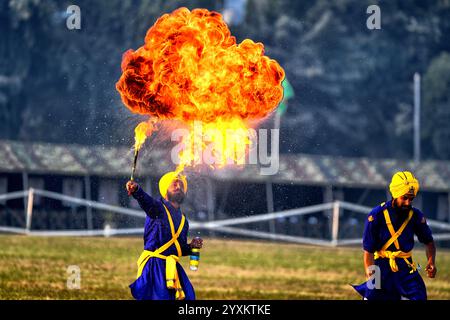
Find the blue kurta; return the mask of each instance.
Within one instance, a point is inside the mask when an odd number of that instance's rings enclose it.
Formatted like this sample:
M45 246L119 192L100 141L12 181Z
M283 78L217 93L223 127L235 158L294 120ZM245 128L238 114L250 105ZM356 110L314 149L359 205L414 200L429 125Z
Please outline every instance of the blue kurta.
M147 215L144 230L144 249L151 251L156 250L172 239L172 235L168 218L163 202L171 214L175 230L178 230L182 216L181 210L173 207L169 202L162 198L155 199L146 193L139 187L133 196ZM151 257L146 264L140 277L133 282L130 286L131 292L134 298L138 300L175 300L175 289L168 289L166 285L166 260L155 257ZM181 285L185 294L185 300L195 300L195 293L193 287L181 265L177 262L177 269ZM178 239L182 251L182 255L190 255L190 250L187 241L189 226L187 219ZM178 254L174 243L169 248L161 253L166 256Z
M353 286L363 297L369 300L394 300L403 297L412 300L427 300L426 288L422 278L417 270L410 274L411 269L402 258L397 258L396 262L399 268L398 272L393 272L389 264L389 259L383 258L375 259L375 264L380 267L381 275L381 289L369 289L366 282L360 285ZM373 253L381 249L384 245L391 237L383 213L384 207L378 206L369 213L366 220L363 238L363 250ZM420 242L427 244L433 241L432 234L423 214L420 210L413 208L413 216L402 233L398 238L400 250L404 252L408 252L412 250L414 246L414 236L415 234ZM397 231L406 219L408 214L392 207L392 200L385 203L385 206L389 213L394 230ZM385 250L394 251L398 251L393 243ZM411 261L411 257L407 260Z

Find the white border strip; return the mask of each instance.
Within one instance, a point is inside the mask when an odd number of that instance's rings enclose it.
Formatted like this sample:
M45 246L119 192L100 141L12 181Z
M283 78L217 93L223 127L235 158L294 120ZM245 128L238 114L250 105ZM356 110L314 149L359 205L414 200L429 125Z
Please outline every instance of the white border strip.
M278 240L291 242L305 244L309 244L323 246L335 246L331 241L302 237L286 235L276 234L265 232L243 229L231 227L218 227L214 229L221 232L259 238L274 240Z
M60 231L54 230L32 231L26 234L33 236L44 236L48 237L57 236L69 236L67 237L76 236L84 237L95 236L105 236L124 235L139 234L143 234L145 228L128 228L124 229L108 229L86 230L68 230Z
M0 226L0 232L14 233L19 234L27 234L27 232L25 228L10 227L4 226Z
M38 189L34 189L34 193L42 196L59 200L64 201L72 202L77 204L89 206L96 209L115 211L117 213L125 214L126 215L138 217L145 218L146 215L140 210L130 209L122 207L110 205L94 201L82 199L60 194L59 193L43 190Z
M341 201L309 206L301 208L251 216L235 218L204 222L194 221L190 221L190 229L200 229L215 230L226 233L266 239L324 246L349 245L362 244L362 239L346 239L333 241L272 233L241 228L229 227L228 226L266 221L286 217L304 215L327 210L332 210L336 203L340 209L345 209L360 213L367 214L373 209L368 207ZM29 231L23 228L0 226L0 232L23 234L35 236L109 236L120 235L143 234L144 228L107 229L87 230L42 230ZM139 210L130 209L64 195L54 192L34 188L33 192L41 196L83 205L102 210L108 210L117 213L136 217L145 218L145 213ZM29 191L27 190L0 195L0 201L8 200L27 196ZM427 220L430 227L446 230L450 230L450 223L442 222L434 220ZM450 233L434 234L434 239L439 240L450 240Z
M27 195L29 191L27 190L23 191L18 191L4 194L0 195L0 201L5 201L18 198L22 198L26 196L28 196Z
M333 207L333 203L324 203L326 204L315 205L302 208L283 211L273 213L254 215L246 217L228 219L220 220L209 222L205 222L203 226L205 228L215 228L232 225L239 224L243 224L257 222L265 221L279 218L304 215L316 212L327 210L331 210Z

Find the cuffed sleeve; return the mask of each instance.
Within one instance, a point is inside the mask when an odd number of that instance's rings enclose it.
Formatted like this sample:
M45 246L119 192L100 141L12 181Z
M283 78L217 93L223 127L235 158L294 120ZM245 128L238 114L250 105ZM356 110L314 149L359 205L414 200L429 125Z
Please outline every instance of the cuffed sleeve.
M187 256L191 254L191 248L187 242L181 245L182 253L183 256Z

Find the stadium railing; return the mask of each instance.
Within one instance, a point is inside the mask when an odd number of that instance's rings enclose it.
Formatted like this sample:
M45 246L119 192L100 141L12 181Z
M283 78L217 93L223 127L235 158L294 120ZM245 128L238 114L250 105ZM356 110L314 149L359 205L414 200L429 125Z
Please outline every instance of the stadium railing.
M216 231L228 234L262 239L325 246L361 245L361 237L340 239L339 235L340 231L339 224L345 210L365 216L371 211L370 207L364 206L343 201L335 201L333 202L320 204L294 209L262 214L204 222L189 220L190 230L205 230ZM143 228L115 228L106 223L103 228L91 229L90 228L73 230L33 230L32 226L35 196L57 200L79 206L86 206L86 219L92 219L91 209L93 209L140 219L144 219L145 215L142 211L74 197L50 191L30 188L26 190L8 193L0 195L0 202L5 203L9 200L24 198L26 202L25 215L25 223L23 227L0 225L0 232L38 236L109 236L143 234ZM246 225L293 217L299 217L324 212L330 212L330 237L321 239L299 235L292 235L284 233L270 232L235 226L240 225ZM433 229L435 240L450 240L450 223L427 219L427 223ZM6 213L0 210L0 215ZM87 225L93 225L91 220ZM443 233L434 232L439 230Z

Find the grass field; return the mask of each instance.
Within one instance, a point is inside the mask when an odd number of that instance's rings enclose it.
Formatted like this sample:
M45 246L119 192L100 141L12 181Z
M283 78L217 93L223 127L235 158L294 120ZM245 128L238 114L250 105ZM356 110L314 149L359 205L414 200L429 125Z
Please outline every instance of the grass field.
M363 282L362 253L361 248L328 248L271 242L241 241L214 239L205 239L205 246L202 250L199 270L195 272L188 270L188 257L184 257L182 263L195 288L198 299L361 299L348 284ZM0 235L0 299L132 299L128 286L134 279L136 271L136 261L142 249L142 238L52 238ZM431 280L422 274L427 285L429 299L450 299L450 250L438 250L437 262L438 278ZM68 265L78 265L81 271L81 288L77 290L67 290L67 269ZM414 256L416 261L425 267L425 252L419 245Z

